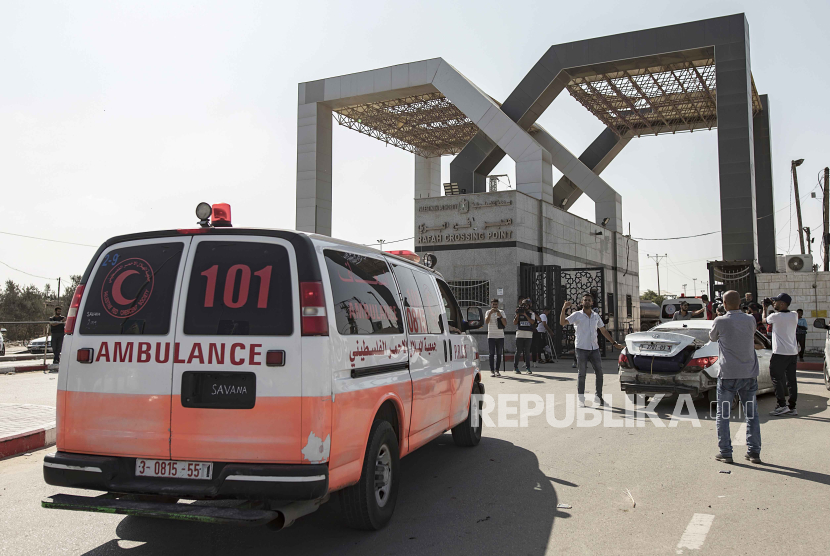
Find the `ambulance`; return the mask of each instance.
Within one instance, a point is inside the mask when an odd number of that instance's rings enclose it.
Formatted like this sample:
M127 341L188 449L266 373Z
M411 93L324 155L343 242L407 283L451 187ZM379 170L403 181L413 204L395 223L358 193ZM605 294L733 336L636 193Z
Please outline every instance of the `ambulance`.
M228 204L198 206L199 228L122 235L106 241L94 256L74 294L67 317L58 381L56 452L45 457L42 471L48 485L104 492L97 497L57 494L43 500L43 507L221 523L286 525L332 498L349 526L373 531L386 525L393 515L401 479L399 459L450 430L457 446L473 447L481 441L481 380L476 342L466 331L482 327L483 317L478 307L463 312L441 274L417 262L419 255L409 252L388 253L325 236L294 231L232 228Z

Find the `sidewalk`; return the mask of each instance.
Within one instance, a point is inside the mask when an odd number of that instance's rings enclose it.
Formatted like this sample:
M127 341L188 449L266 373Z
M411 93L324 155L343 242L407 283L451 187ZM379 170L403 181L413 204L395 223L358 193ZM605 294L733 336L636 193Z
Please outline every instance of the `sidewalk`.
M0 459L53 445L55 444L55 407L29 404L0 403Z

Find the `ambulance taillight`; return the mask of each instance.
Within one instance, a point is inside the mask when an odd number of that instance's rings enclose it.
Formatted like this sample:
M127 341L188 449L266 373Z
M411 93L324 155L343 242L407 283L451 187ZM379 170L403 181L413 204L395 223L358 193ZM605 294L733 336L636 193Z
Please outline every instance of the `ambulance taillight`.
M65 334L72 334L74 330L77 316L83 294L85 288L85 284L79 284L76 288L68 311L64 329L65 329Z
M300 284L301 302L301 327L303 336L329 336L325 299L323 285L321 282L303 282Z

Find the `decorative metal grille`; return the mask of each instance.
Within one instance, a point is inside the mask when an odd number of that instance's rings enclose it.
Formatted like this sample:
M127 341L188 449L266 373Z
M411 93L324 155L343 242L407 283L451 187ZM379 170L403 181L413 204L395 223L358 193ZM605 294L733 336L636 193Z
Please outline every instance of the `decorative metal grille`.
M577 310L583 294L590 293L595 301L595 306L600 314L604 313L605 304L604 281L604 268L563 269L555 265L536 266L523 264L520 268L520 295L530 297L536 309L551 308L553 317L550 322L557 323L564 301L572 301L573 310ZM574 351L574 330L572 326L563 327L554 325L557 350L560 356ZM600 337L600 347L604 356L605 352L604 338Z
M490 294L490 282L478 280L457 280L455 281L448 281L447 283L460 306L465 307L469 307L473 306L480 307L488 307L491 301Z
M667 133L704 128L711 129L717 125L717 103L715 62L713 58L691 61L682 61L652 67L608 72L573 78L567 86L569 93L580 103L620 136ZM761 112L762 106L753 79L752 86L753 113Z
M334 117L339 124L423 157L434 157L443 155L458 154L480 129L439 91L384 101L361 104L334 110Z

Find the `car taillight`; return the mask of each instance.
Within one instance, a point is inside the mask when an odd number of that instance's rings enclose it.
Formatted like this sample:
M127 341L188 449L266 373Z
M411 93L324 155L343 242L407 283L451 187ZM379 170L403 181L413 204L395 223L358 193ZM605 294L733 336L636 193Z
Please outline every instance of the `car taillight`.
M629 361L625 352L621 352L618 358L618 365L623 368L631 368L631 365Z
M92 363L93 357L93 348L82 348L77 351L77 361L80 363L85 363L87 364Z
M301 292L301 324L303 336L329 336L325 299L322 282L304 282L300 284Z
M75 325L78 312L85 287L85 284L79 284L76 288L68 311L64 329L65 334L72 334L74 330Z
M689 361L689 362L684 369L686 371L697 371L705 369L711 366L717 362L719 356L712 356L706 357L695 358Z

